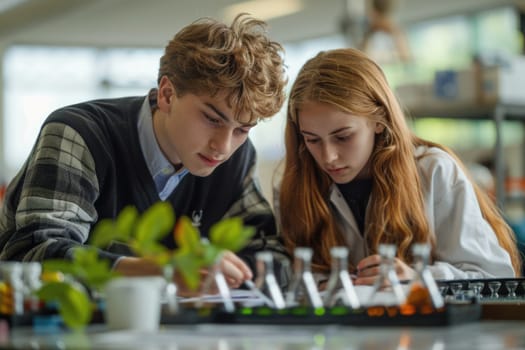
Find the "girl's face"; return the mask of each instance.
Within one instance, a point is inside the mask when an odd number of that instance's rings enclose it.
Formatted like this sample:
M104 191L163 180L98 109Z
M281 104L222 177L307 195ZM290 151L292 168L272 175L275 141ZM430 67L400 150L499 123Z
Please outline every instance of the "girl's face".
M385 128L382 124L371 121L367 118L353 115L342 111L332 105L315 102L310 102L303 105L298 112L298 121L300 130L308 150L322 170L326 172L335 183L342 184L347 183L356 178L364 178L369 177L369 160L374 148L375 135L382 132Z

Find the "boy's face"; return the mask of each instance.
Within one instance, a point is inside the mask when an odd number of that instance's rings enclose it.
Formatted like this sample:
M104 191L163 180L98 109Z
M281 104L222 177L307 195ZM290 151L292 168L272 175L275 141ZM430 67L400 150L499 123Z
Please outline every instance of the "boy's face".
M197 95L189 93L179 97L177 96L173 87L167 78L163 79L159 87L159 109L154 116L154 128L158 143L165 156L174 164L182 163L194 176L209 176L217 166L229 159L234 152L246 141L249 131L256 124L248 122L244 124L234 121L234 110L227 105L224 94L218 94L213 98L206 95ZM248 120L250 116L241 114L240 120Z

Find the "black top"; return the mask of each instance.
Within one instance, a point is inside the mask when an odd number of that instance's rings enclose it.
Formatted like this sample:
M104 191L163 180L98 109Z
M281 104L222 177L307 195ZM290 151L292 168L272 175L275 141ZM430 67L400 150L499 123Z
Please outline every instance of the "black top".
M365 221L366 209L372 188L372 179L357 179L345 184L337 184L338 187L354 216L358 225L359 230L363 235Z

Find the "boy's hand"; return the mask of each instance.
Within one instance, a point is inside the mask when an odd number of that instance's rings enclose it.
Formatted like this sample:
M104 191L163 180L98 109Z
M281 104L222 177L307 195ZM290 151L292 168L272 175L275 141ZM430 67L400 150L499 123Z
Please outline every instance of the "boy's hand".
M219 265L221 270L223 273L230 288L238 288L244 281L253 279L253 274L251 270L242 259L241 259L234 253L230 251L223 252L223 256Z

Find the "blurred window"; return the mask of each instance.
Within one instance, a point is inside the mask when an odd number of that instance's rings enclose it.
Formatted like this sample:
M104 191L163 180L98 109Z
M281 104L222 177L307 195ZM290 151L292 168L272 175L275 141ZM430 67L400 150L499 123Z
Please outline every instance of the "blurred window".
M63 106L91 99L131 95L145 95L148 89L155 86L158 63L161 51L153 49L105 49L66 47L13 46L6 53L4 60L4 108L3 133L2 137L5 166L4 172L0 176L9 179L19 170L33 146L42 123L53 110Z
M159 59L162 53L160 49L135 49L113 48L109 49L64 47L14 46L7 50L4 59L4 110L3 133L2 137L5 167L0 175L9 180L22 165L35 141L42 122L53 110L62 106L91 99L145 94L149 88L156 86L156 81ZM469 66L474 53L484 55L497 61L506 55L517 54L520 44L517 28L517 16L511 7L503 7L465 16L454 16L413 25L406 29L411 51L414 57L413 63L386 63L382 65L390 84L394 87L402 83L431 81L436 69L459 69ZM466 147L491 146L494 136L492 124L487 121L478 122L455 120L422 119L415 121L414 128L419 135L454 147ZM289 89L303 63L321 50L347 46L347 41L341 34L326 37L285 44L287 71L289 78ZM283 139L286 108L282 108L276 117L262 123L250 133L261 159L273 161L280 159L284 153ZM506 131L505 142L514 142L522 138L522 131L511 124Z

